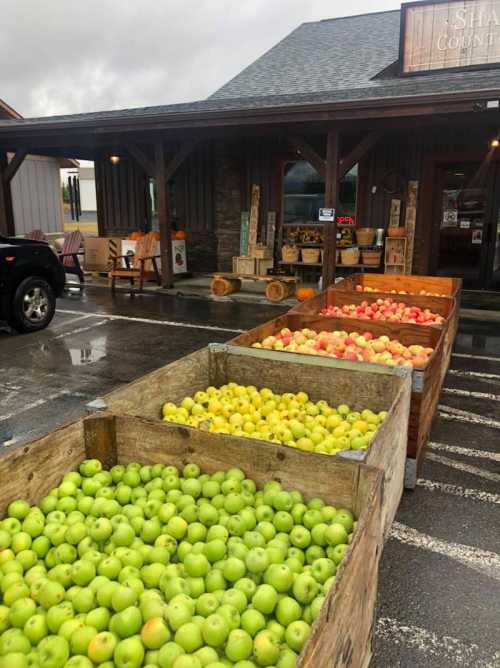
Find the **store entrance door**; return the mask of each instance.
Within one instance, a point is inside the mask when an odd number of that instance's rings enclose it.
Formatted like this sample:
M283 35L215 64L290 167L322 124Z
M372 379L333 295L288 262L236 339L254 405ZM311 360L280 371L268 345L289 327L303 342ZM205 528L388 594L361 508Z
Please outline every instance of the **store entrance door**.
M499 163L486 161L482 163L460 162L441 166L437 171L435 214L438 241L436 275L462 277L466 289L500 289L500 174Z

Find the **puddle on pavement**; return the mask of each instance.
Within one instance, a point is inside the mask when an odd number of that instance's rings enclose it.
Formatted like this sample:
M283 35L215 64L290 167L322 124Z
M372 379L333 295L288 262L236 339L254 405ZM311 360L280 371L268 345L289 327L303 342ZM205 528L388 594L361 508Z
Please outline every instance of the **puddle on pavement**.
M74 366L82 366L97 362L106 357L106 347L107 337L105 336L94 338L91 343L85 344L75 347L66 346L71 358L71 364Z

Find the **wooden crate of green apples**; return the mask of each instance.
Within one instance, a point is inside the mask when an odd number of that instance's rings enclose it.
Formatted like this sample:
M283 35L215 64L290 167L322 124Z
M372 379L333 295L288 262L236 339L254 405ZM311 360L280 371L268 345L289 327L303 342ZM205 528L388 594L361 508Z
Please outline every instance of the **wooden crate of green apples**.
M312 453L306 467L302 450L257 442L249 449L218 434L131 417L100 414L64 427L45 437L0 458L0 639L0 668L93 668L139 668L144 665L165 668L254 668L264 666L322 668L328 666L367 668L370 661L378 567L382 541L381 524L382 471L334 457L326 468L322 455Z
M180 424L218 436L229 443L237 441L243 449L252 448L258 443L267 443L271 447L281 446L301 450L306 460L314 454L322 457L326 469L341 454L384 470L384 506L382 512L384 532L388 531L398 507L403 487L411 383L411 379L404 371L309 356L300 357L285 353L268 360L262 351L217 344L213 344L164 367L104 397L104 405L114 412L129 414Z

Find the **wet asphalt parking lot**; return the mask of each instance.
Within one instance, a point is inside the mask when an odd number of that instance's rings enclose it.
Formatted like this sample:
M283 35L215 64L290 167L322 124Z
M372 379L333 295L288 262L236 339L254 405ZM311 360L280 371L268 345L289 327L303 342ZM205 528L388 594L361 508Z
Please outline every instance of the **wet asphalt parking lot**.
M392 533L385 546L381 564L375 650L372 666L376 668L473 666L477 668L500 668L500 328L497 323L461 322L451 367L445 382L422 475L414 492L405 492ZM30 336L13 336L0 330L0 442L5 451L47 433L60 424L83 416L87 402L162 365L168 363L211 342L225 342L237 333L281 314L280 307L257 304L222 303L152 294L130 296L122 291L112 298L108 289L88 288L83 296L72 296L59 300L57 314L48 330Z

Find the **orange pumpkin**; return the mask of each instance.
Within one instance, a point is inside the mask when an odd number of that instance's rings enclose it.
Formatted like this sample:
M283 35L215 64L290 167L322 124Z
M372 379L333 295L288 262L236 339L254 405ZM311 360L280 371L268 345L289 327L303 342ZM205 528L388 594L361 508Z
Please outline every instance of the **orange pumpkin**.
M160 240L160 233L157 231L153 231L150 233L153 238L158 241Z
M296 295L295 295L298 300L298 301L302 302L313 297L316 293L314 289L312 288L298 288L296 291Z
M179 230L176 234L176 240L185 240L186 238L186 232L183 230Z
M129 240L137 240L143 237L144 236L144 232L140 231L133 231L128 237Z

